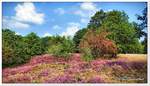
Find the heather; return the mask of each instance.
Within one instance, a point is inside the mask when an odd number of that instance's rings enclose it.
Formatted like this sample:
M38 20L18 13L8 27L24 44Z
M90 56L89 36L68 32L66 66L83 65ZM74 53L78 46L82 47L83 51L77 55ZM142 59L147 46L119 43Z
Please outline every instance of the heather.
M128 61L129 60L124 58L118 59L111 59L107 60L101 59L92 60L89 62L87 62L81 59L81 55L79 54L74 54L68 59L58 59L55 57L49 54L44 54L46 55L40 55L32 57L32 58L28 63L12 68L4 68L2 72L2 77L3 83L117 83L115 82L122 83L142 83L147 82L146 79L146 72L147 68L146 65L148 65L144 62L140 62Z

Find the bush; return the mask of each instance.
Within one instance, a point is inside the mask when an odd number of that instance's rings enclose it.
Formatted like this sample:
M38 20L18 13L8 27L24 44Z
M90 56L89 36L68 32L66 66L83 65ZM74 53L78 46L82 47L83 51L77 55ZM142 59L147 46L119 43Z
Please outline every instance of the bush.
M20 55L19 57L20 51L21 53L24 48L20 47L22 48L19 47L20 43L21 39L22 40L21 36L17 35L14 34L16 33L8 29L3 29L2 32L2 67L8 67L17 65L23 62L22 58ZM19 50L19 51L16 50L20 49Z
M27 54L31 56L35 55L39 55L44 53L43 47L44 48L43 46L42 48L42 42L40 38L41 37L39 37L34 33L33 32L31 33L26 36L25 35L23 42L24 40L24 45L26 45L26 48L25 46Z
M50 45L48 49L48 53L52 54L57 57L69 58L68 57L72 54L70 53L74 52L75 48L75 46L73 42L70 38L67 38L63 40L62 43L58 43L56 44Z
M5 47L7 46L3 47L2 48L2 63L3 67L12 65L13 58L14 54L13 50L9 47Z
M2 63L3 68L5 67L9 67L16 66L20 64L22 64L28 61L31 57L31 56L36 55L42 54L43 53L43 49L40 38L34 33L31 33L24 37L20 36L21 35L16 35L15 32L12 31L8 29L3 29L2 32Z
M82 52L86 55L88 52L90 56L90 54L91 54L93 58L102 57L106 55L111 55L111 57L112 57L116 56L117 52L117 48L113 41L110 40L105 37L109 34L109 33L105 31L97 31L89 30L85 35L81 42L80 43L81 52ZM86 49L88 49L86 48L91 49L87 51Z
M82 49L83 53L82 51L83 55L82 53L82 59L86 61L90 61L94 58L93 57L91 53L91 49L89 48L84 48Z

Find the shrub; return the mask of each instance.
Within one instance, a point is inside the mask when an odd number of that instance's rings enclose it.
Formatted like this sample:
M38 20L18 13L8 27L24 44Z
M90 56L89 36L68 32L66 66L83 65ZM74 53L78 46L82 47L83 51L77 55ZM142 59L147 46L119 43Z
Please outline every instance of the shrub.
M83 52L85 54L88 52L94 57L92 58L101 57L105 55L111 55L112 57L116 55L117 51L117 48L116 45L113 43L114 42L106 38L106 37L109 33L104 30L105 31L99 31L89 30L85 35L83 39L81 40L80 44L81 52ZM88 49L88 51L85 49L88 48L90 49L90 53Z
M13 58L12 58L14 54L13 50L9 47L2 47L2 63L3 67L12 65Z
M28 61L31 57L31 56L36 55L42 54L43 52L43 47L41 46L42 44L40 39L35 33L31 33L24 37L20 36L21 35L16 35L15 32L12 31L8 29L3 29L2 32L2 59L3 68L5 67L9 67L16 66L20 64L22 64Z
M35 55L39 55L43 53L44 51L43 50L42 43L40 37L39 37L34 33L33 32L24 37L24 41L23 39L25 46L26 44L26 50L27 54L31 56Z
M57 57L61 57L68 58L74 50L75 48L75 46L73 42L70 38L67 38L63 40L62 43L58 43L56 44L50 45L48 49L48 53L52 54Z
M21 39L22 40L21 36L17 35L14 34L16 33L8 29L3 29L2 32L2 63L3 65L1 66L5 67L17 65L23 62L21 55L22 55L22 53L19 57L20 52L22 52L24 48L20 47L19 47Z
M82 59L86 61L91 61L93 58L93 56L92 56L90 48L84 48L83 47L82 52L83 50Z

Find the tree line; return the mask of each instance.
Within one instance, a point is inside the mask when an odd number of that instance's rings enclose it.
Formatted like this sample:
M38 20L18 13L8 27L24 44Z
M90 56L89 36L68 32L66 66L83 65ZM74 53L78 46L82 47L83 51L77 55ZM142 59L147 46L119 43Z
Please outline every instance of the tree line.
M137 19L143 22L141 24L135 23L137 22L132 22L130 23L128 19L129 19L128 15L123 11L119 11L115 10L109 12L105 12L102 10L98 11L91 19L87 27L87 28L82 29L78 31L75 35L73 40L75 41L76 47L78 47L82 38L86 33L90 29L96 30L101 29L105 29L103 28L104 26L106 30L107 28L107 32L111 32L111 34L106 37L110 39L113 41L114 41L117 46L118 50L118 53L147 53L147 32L142 31L147 28L147 8L145 8L142 15L137 15ZM144 41L140 42L139 41L141 37L144 37ZM144 51L143 49L144 47Z
M147 53L147 33L142 30L146 28L147 28L147 9L146 7L143 11L142 15L137 15L137 19L143 22L139 24L135 22L129 22L129 18L127 14L123 11L119 11L115 10L107 12L105 12L101 10L95 13L95 15L91 17L91 19L86 28L84 28L78 31L73 38L68 37L54 36L40 37L36 35L37 34L32 32L25 36L18 35L17 36L15 32L8 29L3 28L2 31L2 66L5 67L9 67L19 65L27 62L32 56L36 55L47 54L47 53L52 54L57 57L62 57L67 58L72 54L70 53L78 52L83 53L83 57L87 60L89 60L98 57L104 56L108 54L112 57L116 56L117 53ZM144 36L144 40L140 43L139 39Z

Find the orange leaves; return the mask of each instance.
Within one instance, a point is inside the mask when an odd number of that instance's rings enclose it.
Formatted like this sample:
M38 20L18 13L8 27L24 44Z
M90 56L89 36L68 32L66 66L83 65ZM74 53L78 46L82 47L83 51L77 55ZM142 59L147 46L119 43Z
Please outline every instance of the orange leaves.
M81 49L85 48L89 48L91 49L91 53L92 53L94 57L105 56L103 55L108 54L112 55L117 53L117 48L114 42L107 38L105 37L109 34L111 34L105 30L104 30L100 32L92 30L89 30L84 36L80 43L80 47Z

